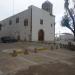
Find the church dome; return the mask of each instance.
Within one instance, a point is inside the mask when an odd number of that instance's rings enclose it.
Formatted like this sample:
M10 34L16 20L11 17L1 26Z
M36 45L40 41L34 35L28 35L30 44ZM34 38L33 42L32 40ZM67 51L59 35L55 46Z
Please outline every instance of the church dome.
M53 6L51 2L47 1L45 1L42 5L42 9L43 9L51 14L52 14L52 10Z

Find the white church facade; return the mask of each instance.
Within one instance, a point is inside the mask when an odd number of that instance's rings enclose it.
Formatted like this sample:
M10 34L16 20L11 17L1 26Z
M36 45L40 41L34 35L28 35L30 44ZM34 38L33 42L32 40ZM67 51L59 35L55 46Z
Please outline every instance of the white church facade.
M53 5L48 1L46 1L46 2L42 4L42 8L41 9L32 5L33 6L29 6L28 9L22 12L7 18L8 19L5 19L1 21L0 22L0 38L5 36L9 36L17 38L16 39L28 41L54 41L55 37L55 17L52 13L52 7Z

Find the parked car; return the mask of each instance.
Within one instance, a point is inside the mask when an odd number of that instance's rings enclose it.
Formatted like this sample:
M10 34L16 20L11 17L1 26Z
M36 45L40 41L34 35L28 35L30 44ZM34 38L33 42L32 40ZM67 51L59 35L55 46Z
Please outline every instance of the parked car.
M9 43L18 41L13 37L5 36L3 37L1 37L1 41L4 43Z

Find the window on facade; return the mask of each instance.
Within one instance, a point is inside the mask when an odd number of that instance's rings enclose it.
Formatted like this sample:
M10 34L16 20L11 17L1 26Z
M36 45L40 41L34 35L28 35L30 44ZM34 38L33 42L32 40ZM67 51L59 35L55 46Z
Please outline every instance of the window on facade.
M43 19L40 19L40 24L43 24Z
M19 18L20 17L16 18L16 23L19 23Z
M10 21L9 19L9 25L13 24L12 23L11 19Z
M52 28L52 23L51 26Z
M28 19L25 19L24 22L24 26L28 26Z

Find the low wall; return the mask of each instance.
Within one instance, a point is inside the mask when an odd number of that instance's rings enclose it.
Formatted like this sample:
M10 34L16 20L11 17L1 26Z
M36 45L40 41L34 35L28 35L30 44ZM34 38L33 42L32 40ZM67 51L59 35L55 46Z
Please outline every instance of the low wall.
M61 42L57 42L57 43L60 47L61 48L65 48L69 50L75 51L75 42L71 41L65 41Z

